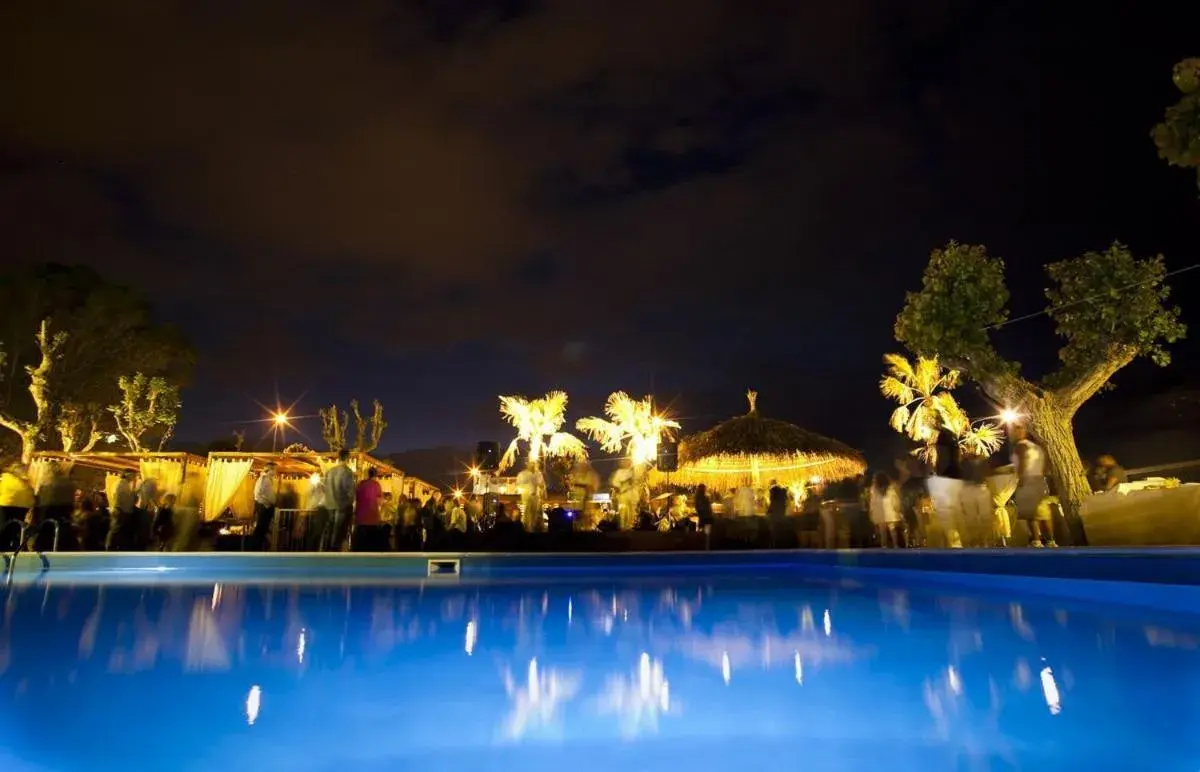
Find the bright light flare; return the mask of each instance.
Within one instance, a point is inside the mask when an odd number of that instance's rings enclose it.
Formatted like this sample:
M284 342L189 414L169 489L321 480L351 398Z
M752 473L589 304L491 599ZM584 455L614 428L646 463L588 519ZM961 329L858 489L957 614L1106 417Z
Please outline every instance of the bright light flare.
M247 697L245 706L248 725L253 726L258 718L261 707L261 688L257 684L251 687Z
M1002 422L1006 425L1011 425L1020 422L1022 418L1021 412L1011 408L1006 408L1001 411L1000 416Z
M290 423L290 418L286 412L277 412L272 416L273 423L278 427L287 427Z
M476 621L472 620L467 623L465 635L464 650L467 656L472 656L477 640L477 626Z
M1062 711L1060 694L1054 677L1051 668L1047 666L1042 669L1040 673L1040 678L1043 690L1044 698L1050 713L1053 715L1057 715Z
M625 454L636 466L651 465L657 461L659 443L664 437L670 438L675 430L680 428L679 423L655 412L652 398L648 396L637 401L624 392L615 392L609 396L604 409L607 418L593 417L580 419L575 427L600 444L605 451Z

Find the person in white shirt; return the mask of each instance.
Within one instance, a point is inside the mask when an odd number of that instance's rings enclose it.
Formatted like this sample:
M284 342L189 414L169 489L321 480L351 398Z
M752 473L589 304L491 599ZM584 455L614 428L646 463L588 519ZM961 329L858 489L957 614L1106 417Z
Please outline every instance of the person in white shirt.
M256 482L254 489L255 527L252 538L251 550L260 551L264 549L267 535L270 531L275 513L275 508L277 493L276 463L268 462Z
M324 476L315 472L310 479L310 487L305 506L308 511L306 538L306 548L310 551L319 551L329 525L331 507L328 505Z
M130 549L133 545L133 537L136 525L136 511L137 496L133 485L134 474L130 469L122 472L114 491L109 531L106 541L106 549Z
M1016 508L1018 518L1025 521L1030 533L1031 547L1056 547L1053 532L1052 514L1050 508L1042 506L1049 493L1045 473L1045 453L1041 446L1029 439L1025 425L1017 424L1009 429L1010 439L1013 444L1012 461L1018 480L1017 488L1011 499Z
M330 508L333 518L329 547L330 551L341 551L352 522L356 488L353 471L349 468L349 450L343 449L338 452L338 462L325 473L325 487L326 505Z
M902 547L901 530L903 519L901 511L898 485L888 477L887 473L881 472L875 476L869 495L869 504L870 518L878 533L880 547Z

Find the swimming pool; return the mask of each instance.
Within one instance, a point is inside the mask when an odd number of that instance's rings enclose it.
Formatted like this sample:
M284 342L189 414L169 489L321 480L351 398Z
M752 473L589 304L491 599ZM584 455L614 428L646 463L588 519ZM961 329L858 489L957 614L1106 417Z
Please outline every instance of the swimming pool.
M1053 769L1194 770L1199 766L1200 617L1189 596L1152 610L1136 599L1162 596L1161 588L1139 583L1116 605L1079 591L1065 598L1044 578L1044 593L1007 580L967 585L948 574L932 582L908 572L790 563L762 556L706 565L704 560L667 563L561 559L515 560L512 572L497 558L486 573L429 579L349 571L345 561L311 562L296 572L201 570L191 563L177 571L63 570L18 578L5 592L0 644L0 769L11 770L483 770Z

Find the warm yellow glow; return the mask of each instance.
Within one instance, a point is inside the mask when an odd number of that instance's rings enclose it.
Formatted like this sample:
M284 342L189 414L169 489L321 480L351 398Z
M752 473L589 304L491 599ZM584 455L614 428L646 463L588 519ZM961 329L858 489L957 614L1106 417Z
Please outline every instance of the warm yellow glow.
M580 419L575 427L600 444L605 451L612 453L623 453L636 465L648 465L656 462L661 439L670 437L672 431L680 428L678 423L654 412L652 397L647 396L641 400L635 400L622 390L609 395L604 411L608 418L592 417Z
M315 472L309 476L309 481L311 485L316 485L321 482L321 477L320 473Z
M500 411L503 418L516 429L517 435L509 445L500 462L501 471L511 468L514 464L522 441L528 445L528 460L531 465L537 465L545 455L586 461L587 451L582 441L570 434L562 431L568 399L566 392L553 391L540 398L531 400L520 396L500 396Z
M789 488L795 483L807 485L822 481L835 481L855 476L866 470L865 462L854 458L817 454L797 453L770 455L724 454L706 457L695 462L680 463L678 472L672 473L672 482L683 485L705 484L720 491L746 484L761 485L772 479Z
M480 475L480 470L477 466L473 466L469 468L469 473L471 477L475 478Z
M455 489L453 492L453 497L456 499L461 499L465 492L461 489Z
M276 412L273 417L274 424L279 427L288 426L290 420L288 414L285 412Z
M1004 424L1009 425L1017 423L1021 420L1022 416L1017 410L1010 408L1006 408L1000 413L1001 420Z

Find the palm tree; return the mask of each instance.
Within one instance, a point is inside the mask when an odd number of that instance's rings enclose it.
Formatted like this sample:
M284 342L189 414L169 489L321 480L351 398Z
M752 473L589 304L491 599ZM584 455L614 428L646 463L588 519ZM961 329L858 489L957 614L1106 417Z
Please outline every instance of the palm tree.
M637 468L656 462L660 440L665 434L668 438L671 432L680 428L678 423L655 414L651 397L635 400L622 390L610 395L605 405L604 411L608 418L594 417L582 418L576 424L576 428L601 445L606 452L626 454Z
M898 354L889 354L883 357L888 369L880 384L881 394L900 403L893 412L889 422L893 429L922 444L917 454L929 463L936 463L936 440L941 429L948 430L958 441L960 448L974 455L988 456L995 452L1003 442L1003 434L996 424L985 420L973 425L966 412L949 392L960 384L960 372L952 369L943 369L937 357L918 357L915 364Z
M511 442L501 460L501 470L506 470L514 466L522 441L528 446L528 463L532 466L538 465L544 456L570 458L574 460L587 460L587 451L582 441L574 436L560 430L564 424L568 395L561 391L553 391L541 398L530 400L522 396L500 396L500 412L504 419L516 429L517 435Z

